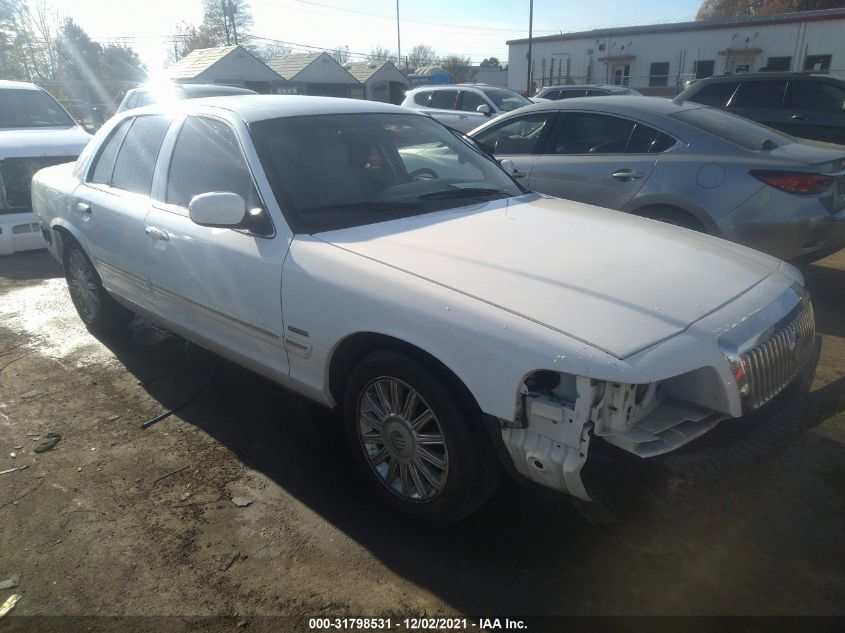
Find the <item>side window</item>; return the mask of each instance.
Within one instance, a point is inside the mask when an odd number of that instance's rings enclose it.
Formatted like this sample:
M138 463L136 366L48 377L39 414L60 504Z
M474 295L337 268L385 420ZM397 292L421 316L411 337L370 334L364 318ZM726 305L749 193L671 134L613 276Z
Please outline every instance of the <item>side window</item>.
M748 81L742 83L727 106L731 109L764 109L768 110L781 108L786 86L786 81Z
M423 91L415 94L414 99L414 103L424 106L428 105L428 101L432 94L432 91Z
M559 133L552 145L551 153L558 154L590 154L624 153L635 126L634 122L616 117L604 115L583 113L568 113L565 117Z
M542 97L551 100L559 100L561 97L561 90L551 90L542 95Z
M696 103L713 107L723 108L728 102L738 86L738 82L733 82L729 81L710 84L703 87L691 96L690 100Z
M225 123L212 119L200 117L189 117L184 123L177 139L170 164L165 202L187 208L191 199L197 195L210 192L231 192L240 195L247 204L248 214L243 227L263 235L272 234L272 226L253 183L250 170L243 156L234 131Z
M645 153L659 153L667 150L675 144L675 139L663 133L642 124L638 123L630 137L625 153L647 154Z
M845 108L845 88L830 83L819 81L799 81L789 81L784 104L784 107L789 110L802 110L825 113L842 113Z
M111 185L120 189L149 196L155 166L159 150L170 123L170 119L163 116L152 115L136 117L130 128L119 151L114 168Z
M461 91L461 103L460 108L462 111L473 112L477 112L478 106L483 105L490 107L490 104L481 96L474 92L466 91ZM491 112L494 110L491 106Z
M96 159L93 170L90 174L88 181L92 183L110 185L116 157L132 121L131 117L122 121L114 130L108 140L105 141L99 155Z
M491 149L494 154L531 154L537 146L539 138L551 115L547 113L537 113L510 119L502 124L493 127L475 136L475 140Z
M458 90L438 90L440 91L435 91L428 106L432 108L441 109L454 110L455 108L456 98L458 94Z
M588 90L587 91L586 96L606 96L610 94L608 91L599 89L590 89ZM580 96L582 95L577 95Z
M563 99L569 98L582 97L587 95L587 89L566 89L561 91L560 98Z
M136 106L134 107L141 107L153 104L157 101L154 96L151 92L145 91L141 93Z
M126 103L125 110L133 109L137 107L141 96L141 92L135 92L128 98Z

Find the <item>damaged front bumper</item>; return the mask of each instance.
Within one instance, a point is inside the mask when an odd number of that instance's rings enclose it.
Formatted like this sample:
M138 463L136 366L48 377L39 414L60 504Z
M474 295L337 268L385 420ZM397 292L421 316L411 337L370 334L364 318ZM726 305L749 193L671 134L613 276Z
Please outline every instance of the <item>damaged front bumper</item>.
M521 426L502 426L501 421L490 419L490 427L508 470L513 474L567 494L583 501L605 503L607 496L600 471L612 471L617 478L625 466L657 467L676 476L692 479L715 474L726 468L740 468L777 454L798 434L845 409L845 377L813 393L808 393L820 354L821 338L815 335L811 351L797 375L779 394L764 406L740 418L732 418L670 401L668 410L661 412L662 405L653 409L659 415L650 417L647 429L642 427L637 431L651 437L638 437L640 443L628 447L615 436L602 437L596 434L597 407L568 406L562 402L556 404L553 399L526 395L526 414ZM596 381L579 377L576 385L580 396L575 402L595 402ZM611 393L601 401L626 405ZM605 468L613 461L613 468Z

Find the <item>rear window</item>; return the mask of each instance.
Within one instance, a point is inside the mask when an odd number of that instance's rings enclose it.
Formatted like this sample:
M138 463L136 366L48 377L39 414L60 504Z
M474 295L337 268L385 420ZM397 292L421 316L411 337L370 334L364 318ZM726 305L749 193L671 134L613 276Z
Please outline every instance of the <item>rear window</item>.
M674 113L670 116L701 130L725 140L753 150L764 149L764 144L769 141L779 145L784 145L793 142L793 138L778 131L759 124L745 118L712 108L695 108Z
M715 107L725 107L727 103L738 87L738 82L721 82L706 85L689 97L689 100L704 105Z
M2 89L0 93L0 128L10 129L15 128L67 127L76 125L74 121L56 100L43 90L17 89Z

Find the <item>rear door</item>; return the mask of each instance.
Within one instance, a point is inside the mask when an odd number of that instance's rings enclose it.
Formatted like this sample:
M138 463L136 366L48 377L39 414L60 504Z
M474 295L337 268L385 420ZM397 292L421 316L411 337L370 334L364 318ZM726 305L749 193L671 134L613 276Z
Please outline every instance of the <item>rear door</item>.
M106 288L143 306L148 306L150 302L144 258L145 247L144 222L151 205L150 195L154 172L160 147L171 122L170 118L159 115L143 115L125 119L117 126L102 146L86 176L86 180L77 190L71 213L75 215L75 222L86 239L96 268Z
M674 139L646 125L624 118L602 113L566 111L557 122L534 165L527 184L529 188L546 194L617 210L621 210L637 193L652 173L658 154L675 144Z
M845 82L798 79L789 81L784 102L787 121L783 131L799 137L840 144L845 144Z
M237 133L226 121L206 116L189 116L169 138L164 151L166 163L160 167L155 200L145 223L149 276L157 312L178 329L194 335L212 348L253 368L280 378L287 375L288 365L284 348L281 297L282 268L290 238L286 231L277 234L266 205L260 195ZM193 196L214 191L238 193L247 204L248 214L242 226L236 229L199 226L190 219L188 206Z

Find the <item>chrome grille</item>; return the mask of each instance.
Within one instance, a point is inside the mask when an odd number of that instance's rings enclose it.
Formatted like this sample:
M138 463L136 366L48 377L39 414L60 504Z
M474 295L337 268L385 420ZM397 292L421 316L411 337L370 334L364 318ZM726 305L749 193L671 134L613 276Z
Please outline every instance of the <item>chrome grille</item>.
M809 301L803 301L797 314L784 326L758 345L740 354L742 368L748 389L746 397L746 410L755 410L773 398L795 378L811 354L814 345L815 331L814 317L812 305Z

